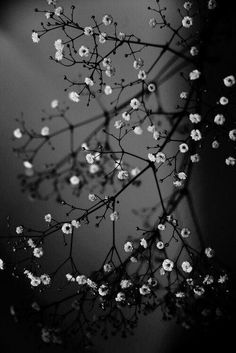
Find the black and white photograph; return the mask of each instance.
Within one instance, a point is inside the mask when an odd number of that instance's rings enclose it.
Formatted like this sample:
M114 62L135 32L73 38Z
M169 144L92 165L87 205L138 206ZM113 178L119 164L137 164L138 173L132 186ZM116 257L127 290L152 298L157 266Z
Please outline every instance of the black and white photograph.
M0 175L0 353L196 353L232 351L235 344L236 307L236 31L234 1L207 0L8 0L2 3L0 14L0 154L1 158Z

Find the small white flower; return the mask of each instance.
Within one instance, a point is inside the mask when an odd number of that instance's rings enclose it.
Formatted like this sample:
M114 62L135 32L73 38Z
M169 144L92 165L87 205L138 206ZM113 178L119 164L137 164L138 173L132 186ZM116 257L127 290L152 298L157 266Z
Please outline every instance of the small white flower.
M90 26L88 26L84 28L84 34L88 36L92 36L93 34L93 28Z
M144 238L143 237L140 241L140 245L144 248L146 249L148 245L146 239Z
M78 275L75 279L76 282L80 285L85 285L87 282L87 277L84 275Z
M187 176L184 172L179 172L177 175L180 180L186 180Z
M187 1L183 4L184 10L185 8L188 12L190 10L192 6L192 2L188 1Z
M154 155L150 153L148 154L148 158L151 162L155 162L156 160L156 159L155 155Z
M185 293L183 292L178 292L175 294L176 298L184 298L185 297Z
M107 34L104 32L103 32L99 34L99 42L102 44L104 44L106 41Z
M136 168L131 169L131 173L130 171L131 175L131 176L135 177L136 176L140 173L140 169L136 167Z
M71 185L75 186L79 185L80 181L80 178L78 176L74 175L72 176L71 176L69 180Z
M141 295L147 295L151 293L151 289L148 287L150 286L148 286L144 284L145 285L141 285L143 286L139 288L139 291Z
M197 296L201 296L205 293L205 289L202 287L197 285L193 290L194 292Z
M83 143L82 142L81 147L83 150L88 150L89 148L87 144L85 143Z
M109 67L110 66L112 61L111 60L108 56L107 58L104 58L102 62L103 66L105 67Z
M106 26L108 26L112 24L113 22L113 17L111 15L107 14L105 14L102 19L103 24Z
M209 0L208 3L208 9L211 10L215 9L217 5L217 4L216 0Z
M214 149L218 149L220 145L218 141L216 140L215 139L212 143L212 148Z
M17 226L16 229L16 233L18 234L22 234L24 230L23 227L24 226Z
M134 69L138 70L142 68L144 64L144 63L143 59L139 58L133 62L133 65Z
M104 272L108 272L107 273L111 272L113 267L112 266L111 264L107 263L105 264L104 264L103 268Z
M43 251L42 247L35 247L33 251L33 255L38 258L42 257L43 255Z
M158 152L156 155L156 163L164 163L166 161L166 157L164 153L162 152Z
M188 273L192 272L192 268L193 269L191 265L188 261L184 261L181 266L184 272Z
M0 259L0 270L3 270L4 268L4 263L2 259Z
M59 17L59 15L60 17L63 12L63 8L61 7L57 7L54 12L55 15Z
M94 162L94 154L93 156L90 152L89 154L87 154L85 158L86 158L86 160L89 164L93 164Z
M77 220L72 220L71 223L71 225L77 229L81 226L80 222Z
M143 131L143 130L140 126L136 126L133 130L136 135L142 135Z
M126 298L124 293L123 292L119 292L119 294L118 292L115 298L115 299L117 302L121 302L125 301Z
M26 169L32 169L33 167L32 163L28 161L24 161L23 164Z
M45 126L41 129L41 135L44 136L48 136L50 133L49 127Z
M41 283L44 285L49 285L51 283L51 279L49 275L48 274L44 274L40 276Z
M130 104L131 108L135 110L139 109L139 108L141 105L140 101L136 98L132 98L134 99L131 99Z
M164 243L161 241L159 241L156 243L156 247L160 250L162 250L164 247Z
M50 223L51 223L52 219L52 218L51 214L46 214L44 217L45 222Z
M192 71L191 71L189 75L190 80L195 80L199 78L201 74L202 73L198 70L196 69Z
M190 50L190 54L193 56L194 56L198 55L199 51L197 48L198 47L192 46Z
M193 21L192 17L188 16L185 16L182 21L182 23L183 27L188 28L189 28L193 25Z
M111 66L107 66L107 68L105 72L106 76L110 78L114 76L116 72L116 71L115 67Z
M155 27L157 24L157 20L155 18L151 18L149 21L149 25L151 28L155 28Z
M70 100L76 103L78 103L80 101L79 96L79 94L77 92L73 91L69 92L69 96L68 94Z
M70 282L74 282L75 280L75 278L69 273L68 272L65 276L68 281Z
M69 223L64 223L61 229L64 234L68 234L67 235L72 233L72 225Z
M230 130L229 133L229 137L232 141L236 141L236 129L232 129L234 130Z
M203 284L209 285L213 283L214 281L214 277L211 275L208 274L204 277Z
M229 99L226 97L222 96L219 101L220 104L223 105L223 106L228 104L229 103Z
M227 274L223 274L225 275L220 275L219 280L218 278L218 283L222 283L221 284L225 283L228 279L228 278Z
M18 139L21 139L23 137L23 133L21 132L20 128L18 128L13 131L13 136Z
M38 277L32 277L31 280L30 284L32 285L30 286L36 287L40 285L41 281L42 280Z
M90 193L88 196L88 199L92 202L94 202L97 198L95 195Z
M191 162L194 163L198 163L200 161L200 157L199 154L196 153L196 154L190 156Z
M153 134L153 138L156 140L158 140L160 136L160 133L158 131L154 131Z
M148 91L152 93L156 91L156 87L155 83L149 83L148 86Z
M188 238L191 233L191 231L187 228L182 228L181 233L182 238Z
M53 13L47 12L45 14L46 19L50 19L52 14Z
M34 242L30 237L27 242L30 248L31 246L32 249L36 247L35 243Z
M63 42L62 44L62 39L58 39L54 42L54 46L57 51L62 51L64 47Z
M129 176L129 175L128 171L122 170L120 171L119 171L117 176L119 180L124 180L128 178Z
M230 166L234 166L236 163L236 158L229 156L229 157L225 159L225 161L226 165Z
M125 33L123 32L119 32L118 36L119 40L123 41L125 38Z
M165 259L162 264L162 267L164 270L165 271L171 272L173 269L174 265L173 261L169 259Z
M63 52L61 51L56 51L55 55L55 59L58 61L62 61L63 59Z
M83 45L79 48L79 51L78 52L81 57L88 57L89 55L89 49Z
M138 262L137 258L136 258L132 256L131 258L130 256L130 261L133 263L137 263Z
M176 187L181 187L183 184L184 183L180 180L175 180L174 182L173 180L173 185Z
M55 99L51 101L51 108L54 109L58 107L59 103L60 102L56 99Z
M166 228L165 224L160 224L162 223L158 224L157 228L159 229L157 230L164 231Z
M154 125L150 125L147 127L147 131L151 133L154 133L155 129L155 126Z
M126 121L130 121L130 114L125 111L125 112L122 113L122 118Z
M39 43L40 39L39 34L36 32L32 32L32 41L35 43Z
M117 129L119 129L124 126L124 124L121 120L117 120L116 122L115 120L114 127Z
M193 129L190 134L191 138L195 141L197 141L201 140L202 136L200 130L196 129Z
M235 83L236 81L234 76L232 75L230 75L228 76L223 79L223 81L226 87L232 87Z
M132 286L132 282L130 280L125 279L121 280L120 285L120 286L122 289L126 289Z
M132 252L133 250L133 246L132 242L129 241L124 244L124 248L125 252Z
M113 221L117 221L119 219L119 215L117 211L114 211L114 212L110 214L110 220Z
M106 85L104 89L104 91L105 95L109 95L112 94L112 90L111 86L107 85Z
M205 254L208 258L212 258L214 256L215 252L214 251L211 247L207 247L205 250Z
M147 76L144 70L140 70L138 74L138 79L143 80L144 80L148 77Z
M92 87L93 85L94 87L94 83L93 80L87 77L85 77L85 81L84 79L85 84Z
M191 114L189 115L189 119L191 122L196 124L200 122L201 120L201 115L197 113L193 114Z
M89 167L89 171L91 174L95 174L96 173L99 171L99 166L96 164L91 164Z
M106 296L108 294L109 290L107 286L108 285L103 284L99 287L98 292L100 296Z
M214 118L214 123L218 125L222 125L224 124L226 119L225 118L223 114L217 114Z
M187 92L184 91L180 93L180 98L183 99L187 99L188 97L188 92Z

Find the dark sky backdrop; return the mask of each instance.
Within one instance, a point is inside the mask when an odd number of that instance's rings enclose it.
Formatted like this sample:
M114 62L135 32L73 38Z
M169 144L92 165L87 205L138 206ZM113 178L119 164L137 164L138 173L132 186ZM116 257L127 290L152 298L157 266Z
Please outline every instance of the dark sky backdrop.
M16 178L17 173L21 170L21 163L16 159L11 150L12 146L11 136L16 124L14 120L23 110L28 124L40 128L37 120L40 115L40 109L49 106L51 100L55 98L64 100L62 73L58 66L48 61L48 57L53 51L49 52L49 42L46 38L38 47L31 42L31 30L37 27L38 17L31 11L37 6L44 5L44 1L17 1L9 0L2 8L0 14L0 41L1 45L0 66L1 83L0 88L0 153L1 157L0 180L0 222L3 235L6 231L5 220L9 214L13 219L15 224L27 223L30 216L30 224L38 224L43 215L53 208L59 213L52 200L46 203L38 202L30 203L26 196L21 194L19 185ZM198 206L198 211L201 215L201 225L205 236L218 253L220 258L230 266L235 268L235 199L236 195L235 180L235 172L229 171L223 164L223 156L206 152L201 169L196 175L193 185ZM203 352L211 346L211 339L220 346L230 342L229 326L212 328L207 342L205 336L198 332L187 333L173 323L161 323L159 313L155 313L149 317L142 319L134 337L128 338L125 342L118 337L105 342L98 340L98 352L153 352L164 353L181 350L182 352L193 351L198 348ZM23 299L28 290L24 283L12 281L7 273L1 273L0 332L0 353L14 353L22 348L26 352L35 352L35 341L32 334L25 325L15 325L9 314L9 305ZM138 33L143 32L143 2L134 0L124 1L89 0L79 2L84 8L85 16L90 14L91 8L99 14L110 12L116 14L116 18L122 22L123 30L132 27L134 19L140 19L134 23ZM210 48L211 54L220 54L221 58L219 62L209 66L209 77L214 78L221 71L223 76L235 71L235 26L229 11L225 11L223 22L216 21L215 27L228 32L227 36L228 40L223 40ZM96 243L96 255L91 248L94 243L93 233L90 238L82 245L82 251L87 250L86 255L94 258L94 262L89 264L83 259L84 266L93 268L107 241ZM155 39L154 33L150 31L144 34L149 37L150 41ZM179 89L178 82L171 87L174 96L175 90ZM133 219L125 226L128 233L132 225ZM5 250L1 247L0 255L5 256ZM79 116L85 116L85 111L79 111ZM130 194L131 203L137 200ZM148 187L143 192L148 195ZM51 348L45 351L54 352ZM212 159L209 166L208 158ZM134 6L137 13L133 13ZM145 196L148 203L149 196ZM127 8L123 11L122 6ZM140 199L144 198L141 193Z

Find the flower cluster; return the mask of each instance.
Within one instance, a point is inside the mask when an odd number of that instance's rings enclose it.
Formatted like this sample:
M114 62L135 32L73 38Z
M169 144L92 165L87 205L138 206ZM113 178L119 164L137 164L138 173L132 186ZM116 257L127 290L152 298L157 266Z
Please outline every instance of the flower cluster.
M189 196L193 191L189 184L192 174L193 165L199 164L205 145L217 150L225 139L229 147L223 158L224 166L236 166L235 146L236 136L235 122L228 112L236 81L234 74L230 72L217 83L224 93L208 102L207 79L204 64L204 54L201 50L206 24L211 18L211 13L217 6L216 1L209 1L202 5L193 1L185 1L178 11L178 24L169 24L167 9L162 6L162 1L156 1L155 8L147 7L156 17L148 20L147 24L151 30L166 30L169 36L167 43L153 43L120 31L112 15L106 14L97 20L95 16L84 27L75 17L76 9L73 5L68 12L54 1L48 1L49 10L35 10L47 18L39 30L31 32L33 43L39 43L50 32L54 31L58 35L52 46L57 51L50 59L65 67L74 67L81 70L78 80L69 77L70 70L65 76L67 99L65 106L56 99L52 99L48 113L44 111L41 130L37 131L28 128L23 118L17 120L18 124L13 132L13 137L19 144L13 149L22 160L23 170L19 177L23 191L28 192L31 198L46 200L53 196L68 210L64 219L57 220L50 212L44 216L45 225L42 231L19 225L14 229L14 251L20 254L27 252L19 262L19 269L29 280L30 285L46 291L47 287L53 288L61 271L67 268L61 288L65 288L65 295L48 305L39 305L34 312L40 321L51 310L52 322L40 322L42 341L61 344L69 333L62 328L68 317L59 311L66 301L71 321L71 332L80 332L83 346L89 345L93 334L100 332L106 338L110 330L108 324L113 327L112 333L121 332L123 336L132 331L138 322L139 312L148 313L161 308L164 319L174 318L183 326L187 328L199 323L210 323L226 311L223 298L228 295L228 275L218 263L213 249L205 244L199 235L194 209L189 206L194 225L192 230L177 214L182 201L189 202ZM78 234L83 234L85 226L94 222L97 228L106 222L112 231L110 247L101 266L90 273L84 273L73 249ZM130 187L141 188L146 181L145 174L152 178L151 190L157 202L153 205L132 211L140 217L142 224L121 246L117 246L123 215L120 199ZM162 86L170 77L164 73L175 60L180 60L183 70L180 75L184 88L178 91L176 109L170 110L159 98ZM62 240L69 250L63 261L45 274L39 264L47 255L47 242L54 237ZM54 150L54 143L58 137L63 141L64 134L67 151L60 151L60 159L42 166L37 162L45 146ZM97 103L101 112L81 121L73 120L70 115L70 107L80 106L85 102L88 106ZM65 201L65 192L69 190L80 201L85 194L86 203L78 205ZM88 128L89 133L79 143L77 136L82 126L89 126L95 122L97 127ZM131 75L129 79L120 78L118 73L125 62ZM150 63L147 59L149 51L155 49L158 56ZM125 52L118 67L116 55L121 55ZM160 71L161 59L166 56L166 63ZM42 193L42 185L47 182L47 193ZM0 260L0 270L5 267L5 261ZM170 191L168 197L164 194L164 186ZM52 124L60 119L60 125Z

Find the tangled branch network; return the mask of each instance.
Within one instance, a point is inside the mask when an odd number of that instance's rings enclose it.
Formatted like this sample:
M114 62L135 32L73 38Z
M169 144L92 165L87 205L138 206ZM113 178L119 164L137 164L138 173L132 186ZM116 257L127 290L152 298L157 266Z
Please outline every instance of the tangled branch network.
M43 111L41 132L28 128L23 117L17 120L19 126L13 131L14 139L19 141L14 150L22 160L24 171L19 176L22 189L33 199L47 200L52 197L66 209L64 219L57 220L53 212L44 215L45 225L42 230L24 225L13 226L9 221L9 240L14 250L14 264L1 259L1 268L12 267L13 276L24 276L31 286L34 298L24 311L37 323L42 340L46 343L63 344L74 336L85 347L91 347L93 334L98 333L104 336L121 332L124 337L133 331L141 313L147 314L160 308L165 320L173 318L186 329L199 324L205 326L228 315L231 302L229 274L216 258L214 250L205 242L200 230L190 182L193 168L201 162L201 154L206 146L217 150L223 142L227 147L223 162L230 168L235 168L236 161L235 150L236 132L234 118L228 114L235 92L235 78L232 72L216 81L222 95L215 95L208 87L206 61L207 31L219 7L216 1L182 1L172 17L170 9L173 5L169 0L150 0L146 7L147 27L156 32L156 37L165 38L162 43L151 42L120 30L112 15L106 13L101 19L93 16L86 21L78 3L69 8L58 5L56 0L47 0L46 9L35 9L42 20L40 27L32 32L32 41L39 46L46 36L54 36L54 54L49 58L68 72L64 76L67 103L52 100L49 112ZM92 224L98 231L105 223L110 236L101 264L88 273L84 272L75 248L76 239ZM122 203L129 190L138 195L147 183L155 202L132 211L139 219L138 226L133 225L133 234L122 243L122 224L125 220ZM63 260L53 259L53 268L44 269L43 263L50 243L54 248L63 241ZM164 84L177 78L183 88L174 98L169 96ZM193 227L187 227L188 220L178 216L182 202L187 202ZM90 117L83 120L69 112L79 105L89 110ZM51 151L52 159L42 165L40 156L47 147ZM167 108L162 95L176 101L174 109ZM49 293L49 302L41 302L40 295ZM87 127L83 136L78 135L82 128ZM16 316L17 309L12 307L12 313ZM58 158L53 157L56 149Z

